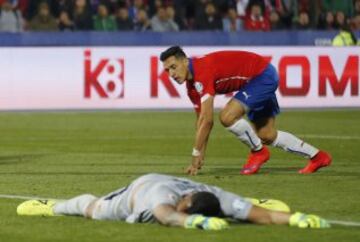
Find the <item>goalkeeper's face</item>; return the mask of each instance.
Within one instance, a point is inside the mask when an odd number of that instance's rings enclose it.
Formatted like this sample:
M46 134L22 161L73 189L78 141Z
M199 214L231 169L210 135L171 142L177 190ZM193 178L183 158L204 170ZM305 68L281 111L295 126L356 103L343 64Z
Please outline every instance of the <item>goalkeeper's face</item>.
M187 58L183 58L179 57L177 58L174 56L170 56L170 57L166 59L163 63L164 68L167 73L168 71L169 76L175 81L179 84L185 83L184 82L189 78L188 74L189 76L188 64L189 62Z

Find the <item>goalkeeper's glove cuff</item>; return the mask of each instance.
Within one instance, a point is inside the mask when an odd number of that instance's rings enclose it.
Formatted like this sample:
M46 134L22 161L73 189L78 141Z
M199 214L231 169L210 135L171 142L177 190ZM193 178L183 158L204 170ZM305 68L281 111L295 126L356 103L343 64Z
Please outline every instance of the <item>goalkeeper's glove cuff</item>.
M228 227L228 223L223 219L215 217L206 217L202 215L191 215L186 218L186 219L184 223L184 227L187 228L195 228L207 230L219 230L224 229Z
M203 219L205 219L205 217L201 215L191 215L187 217L184 223L184 227L187 228L198 228L197 226L197 222L198 222Z

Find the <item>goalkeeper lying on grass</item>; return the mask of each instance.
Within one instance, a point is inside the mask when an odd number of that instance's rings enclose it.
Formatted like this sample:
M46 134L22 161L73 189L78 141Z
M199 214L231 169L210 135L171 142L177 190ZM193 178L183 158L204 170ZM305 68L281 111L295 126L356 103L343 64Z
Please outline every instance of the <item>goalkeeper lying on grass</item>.
M220 230L228 227L228 223L225 218L241 221L246 221L258 224L283 224L303 228L325 228L330 226L327 221L315 215L309 215L297 212L290 215L288 205L276 200L262 200L243 198L237 195L223 190L217 187L199 183L186 179L157 174L148 174L138 178L129 185L100 198L87 194L78 196L69 200L32 200L24 202L18 206L17 211L18 215L40 215L45 216L68 215L78 215L99 220L123 220L130 223L137 223L156 222L168 226L179 226L187 228L195 228L207 230Z

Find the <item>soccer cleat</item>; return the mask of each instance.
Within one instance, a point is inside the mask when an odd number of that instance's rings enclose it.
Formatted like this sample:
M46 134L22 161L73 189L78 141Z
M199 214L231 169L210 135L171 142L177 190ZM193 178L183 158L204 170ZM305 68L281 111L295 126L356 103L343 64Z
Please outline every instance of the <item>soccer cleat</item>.
M17 215L36 216L56 216L53 211L53 208L57 201L55 200L29 200L20 204L17 208Z
M244 175L250 175L256 173L257 173L260 168L270 157L270 153L267 147L266 146L262 146L264 147L260 150L258 151L251 151L251 152L246 163L241 170L240 173Z
M329 166L331 163L332 159L330 155L324 151L319 151L309 162L307 166L300 170L299 171L300 174L308 174L316 172L319 169L323 167Z

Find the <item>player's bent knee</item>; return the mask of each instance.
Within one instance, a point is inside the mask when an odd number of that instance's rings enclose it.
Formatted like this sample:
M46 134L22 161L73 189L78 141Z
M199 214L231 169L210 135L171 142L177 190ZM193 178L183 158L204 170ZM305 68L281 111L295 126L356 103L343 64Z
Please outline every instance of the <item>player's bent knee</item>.
M225 110L222 110L220 113L219 117L220 121L221 122L223 126L228 127L229 127L235 123L240 117L238 117L230 112Z
M272 144L274 140L270 139L261 139L262 143L266 145L271 145Z
M87 205L85 209L85 212L84 217L88 218L92 218L93 216L93 212L95 208L98 201L98 200L95 196ZM89 194L89 198L90 200L90 196L93 196Z
M276 132L270 132L266 133L259 133L258 135L261 140L263 144L269 145L271 144L275 141L276 137Z

